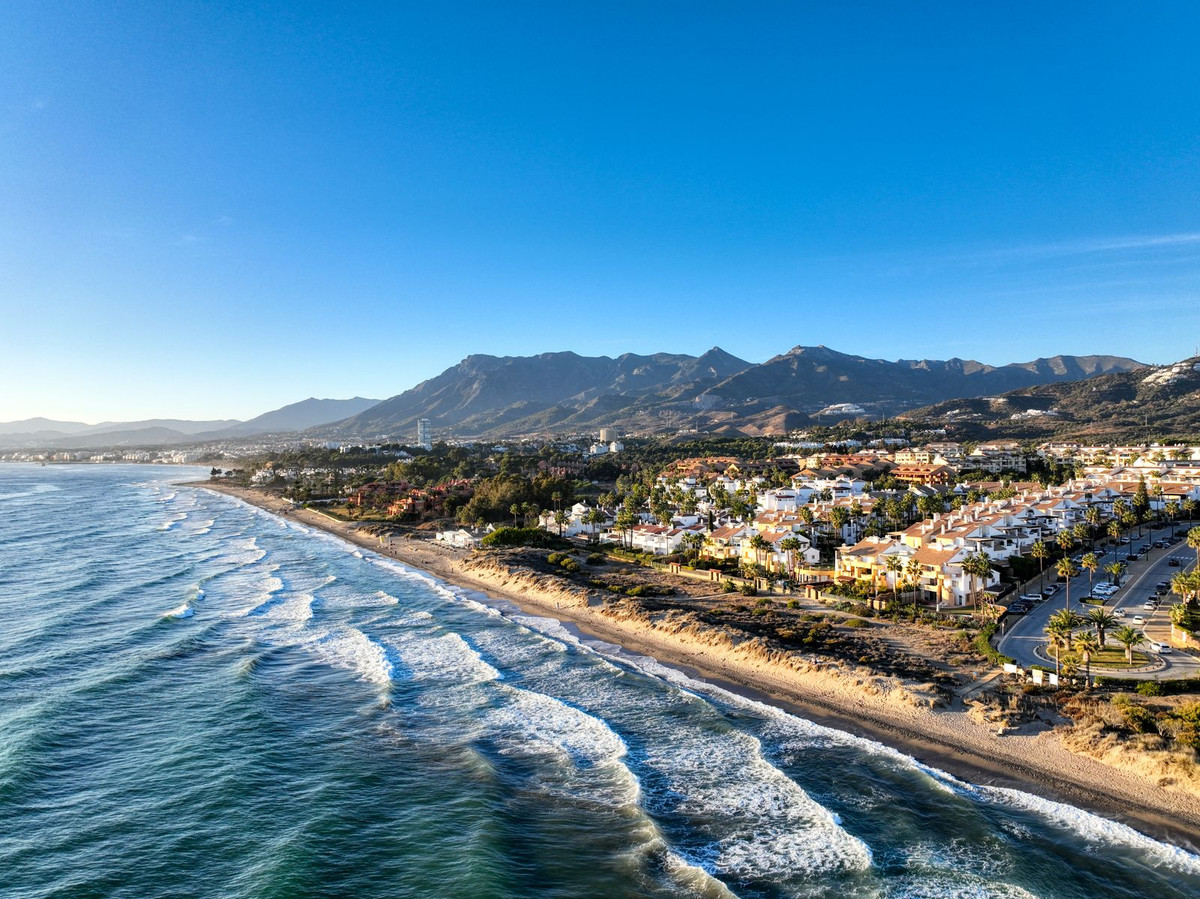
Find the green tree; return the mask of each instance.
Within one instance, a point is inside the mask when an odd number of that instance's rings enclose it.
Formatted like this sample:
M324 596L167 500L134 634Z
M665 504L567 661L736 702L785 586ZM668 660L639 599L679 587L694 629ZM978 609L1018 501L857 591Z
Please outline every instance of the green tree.
M976 589L977 582L981 580L985 585L991 574L991 561L986 553L980 551L967 556L962 565L963 570L969 575L969 579L973 608L978 611L978 593Z
M1195 550L1197 557L1197 567L1200 567L1200 525L1190 529L1187 534L1186 541L1187 546Z
M891 576L891 584L893 595L893 603L898 602L898 594L897 587L899 578L903 571L904 565L900 558L894 555L890 555L886 557L885 564L886 570Z
M771 548L772 544L760 534L755 533L749 542L749 545L754 552L756 565L762 565L764 556Z
M1065 579L1065 609L1070 610L1070 595L1071 579L1079 573L1079 569L1071 558L1068 556L1059 560L1056 566L1056 570L1059 577Z
M1091 684L1090 671L1090 663L1093 655L1101 650L1101 642L1095 633L1089 631L1077 636L1075 643L1085 667L1085 688L1090 688Z
M1044 588L1044 574L1045 562L1049 557L1049 549L1043 540L1039 539L1032 545L1030 553L1033 558L1038 560L1040 569L1039 576L1039 586Z
M1093 585L1094 573L1099 569L1099 557L1093 552L1089 552L1081 557L1080 563L1080 568L1087 571L1089 576L1089 595Z
M1087 619L1096 629L1101 647L1106 643L1105 636L1107 630L1115 625L1118 619L1111 613L1102 608L1093 608L1088 612Z
M795 536L790 536L780 541L779 548L786 553L786 562L789 573L793 578L795 577L796 561L796 554L803 549L805 544Z
M1113 638L1125 648L1126 657L1128 665L1132 667L1133 663L1133 659L1132 655L1134 647L1142 643L1145 639L1144 635L1128 625L1117 628L1112 634Z
M1054 654L1056 665L1056 673L1061 673L1061 653L1070 649L1071 635L1070 629L1051 622L1044 630Z

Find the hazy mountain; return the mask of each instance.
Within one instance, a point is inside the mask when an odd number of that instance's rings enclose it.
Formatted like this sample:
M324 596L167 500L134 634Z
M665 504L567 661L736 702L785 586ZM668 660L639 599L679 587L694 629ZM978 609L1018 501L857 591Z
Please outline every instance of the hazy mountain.
M904 360L893 362L843 354L824 347L799 347L756 366L715 348L699 357L671 354L584 357L570 352L523 357L470 356L435 377L334 426L337 433L412 439L418 419L428 418L441 434L488 436L592 430L609 425L630 434L695 429L712 432L775 433L807 423L810 416L833 404L855 403L871 414L888 415L954 396L979 396L1043 383L1090 377L1099 373L1137 369L1142 364L1128 358L1104 356L1060 356L997 367L969 360Z
M36 418L0 424L0 448L42 448L89 449L109 447L160 446L230 439L260 434L298 431L337 421L370 408L379 400L356 397L348 400L310 398L263 414L244 423L235 419L200 421L169 419L159 419L130 422L103 422L95 425Z
M231 435L244 435L260 433L273 433L302 430L339 421L362 412L378 404L380 400L357 397L346 399L319 399L312 397L263 414L244 422L225 428L225 433Z
M92 426L79 422L59 421L38 417L17 421L0 423L0 435L46 433L61 435L83 431Z
M1200 428L1200 357L1194 357L1172 365L1147 367L1135 371L1110 373L1082 381L1043 385L982 398L956 398L907 413L902 417L924 427L944 427L955 436L972 439L1010 438L1023 439L1073 438L1131 440L1193 438Z
M95 435L117 432L129 432L141 430L154 430L175 432L187 436L222 430L240 424L237 419L202 421L167 419L154 419L130 422L103 422L86 428L76 433Z

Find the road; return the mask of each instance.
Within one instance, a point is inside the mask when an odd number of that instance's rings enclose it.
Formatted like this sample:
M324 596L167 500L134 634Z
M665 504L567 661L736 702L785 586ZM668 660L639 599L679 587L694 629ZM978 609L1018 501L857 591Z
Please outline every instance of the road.
M1170 629L1168 609L1179 598L1172 593L1163 597L1159 608L1151 612L1142 609L1144 602L1155 593L1155 584L1160 581L1169 581L1174 574L1195 566L1195 553L1181 541L1165 549L1154 549L1134 563L1125 559L1129 550L1149 543L1150 537L1132 538L1130 546L1119 546L1103 552L1097 547L1100 564L1094 583L1105 581L1103 566L1115 560L1127 561L1129 567L1122 581L1121 589L1106 601L1106 610L1124 609L1127 617L1117 623L1138 627L1147 637L1147 641L1136 649L1163 663L1163 667L1144 672L1112 673L1135 678L1175 678L1200 676L1200 658L1176 648L1162 656L1149 651L1150 641L1167 643ZM1023 616L1008 616L1004 625L1005 631L996 644L1000 652L1013 658L1021 667L1047 663L1047 657L1035 654L1034 649L1047 643L1044 631L1051 614L1065 607L1065 589L1060 589L1058 593ZM1071 609L1083 615L1093 607L1079 602L1089 594L1089 578L1084 571L1070 582ZM1146 618L1143 626L1134 625L1132 619L1139 614ZM1171 557L1179 559L1180 567L1170 567ZM1047 583L1053 580L1052 570L1047 575ZM1110 673L1093 668L1093 674ZM1162 531L1156 531L1155 540L1164 535Z

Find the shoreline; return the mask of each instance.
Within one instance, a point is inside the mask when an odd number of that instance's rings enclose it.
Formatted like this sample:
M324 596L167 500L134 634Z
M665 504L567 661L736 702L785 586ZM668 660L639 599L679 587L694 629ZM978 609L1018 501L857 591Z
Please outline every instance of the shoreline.
M529 614L555 619L585 639L613 644L632 654L646 656L692 677L828 727L879 743L971 784L1016 789L1032 795L1075 806L1129 826L1146 835L1200 855L1200 798L1162 787L1148 776L1117 768L1068 750L1051 731L1000 736L962 711L936 711L905 702L877 678L825 670L813 664L783 664L748 645L737 646L689 629L672 630L669 614L649 623L605 607L578 587L551 590L534 575L470 564L470 553L409 538L388 541L357 532L358 525L299 508L259 490L209 482L189 482L177 486L210 490L317 528L454 585L506 601Z

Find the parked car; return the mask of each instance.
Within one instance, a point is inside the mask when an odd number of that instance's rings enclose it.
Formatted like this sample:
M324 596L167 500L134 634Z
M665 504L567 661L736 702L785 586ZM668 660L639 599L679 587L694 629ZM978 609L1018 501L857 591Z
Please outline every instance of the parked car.
M1056 584L1051 584L1042 590L1042 595L1047 598L1054 596L1061 588Z
M1138 561L1139 556L1133 553L1129 553L1126 557L1126 561Z
M1028 604L1041 602L1043 598L1040 594L1023 594L1018 597L1018 602Z
M1158 604L1152 600L1147 600L1143 605L1143 609L1151 612L1157 609Z

